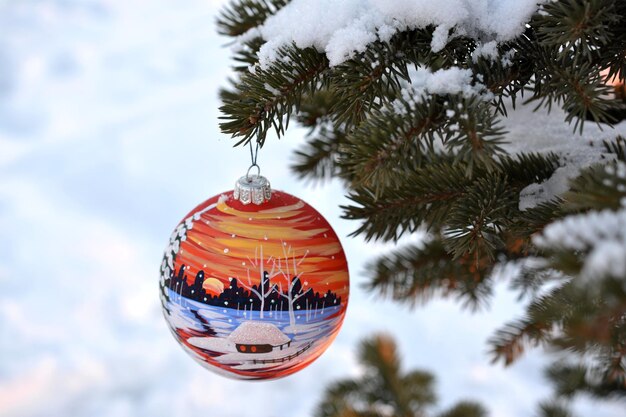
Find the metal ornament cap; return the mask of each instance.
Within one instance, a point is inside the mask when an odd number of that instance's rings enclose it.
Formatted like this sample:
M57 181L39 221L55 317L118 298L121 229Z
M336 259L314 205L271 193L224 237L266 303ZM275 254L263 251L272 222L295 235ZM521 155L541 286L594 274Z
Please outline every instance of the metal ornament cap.
M236 182L233 194L233 198L240 201L242 204L247 205L251 203L256 205L260 205L271 199L271 189L270 182L264 177L260 175L250 175L241 176Z

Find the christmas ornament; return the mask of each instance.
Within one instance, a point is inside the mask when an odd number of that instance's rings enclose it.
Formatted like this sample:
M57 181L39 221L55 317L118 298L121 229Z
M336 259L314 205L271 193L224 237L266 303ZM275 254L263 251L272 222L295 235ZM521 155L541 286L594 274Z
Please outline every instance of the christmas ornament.
M210 198L191 211L174 230L166 249L161 267L160 292L165 318L176 339L190 355L205 367L226 376L241 379L271 379L283 377L306 367L324 352L336 336L343 321L348 300L349 282L347 263L340 241L330 225L316 210L303 201L287 193L270 189L270 184L263 176L248 174L237 181L235 189Z

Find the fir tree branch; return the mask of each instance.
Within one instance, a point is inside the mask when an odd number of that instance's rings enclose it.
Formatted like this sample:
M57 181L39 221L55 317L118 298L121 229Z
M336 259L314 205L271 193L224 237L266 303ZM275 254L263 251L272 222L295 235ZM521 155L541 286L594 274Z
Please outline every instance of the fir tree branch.
M504 328L497 331L494 336L489 342L492 347L493 362L503 359L505 365L510 365L523 354L527 346L537 346L546 341L549 335L550 326L536 323L529 320L521 320L507 324Z
M455 201L448 215L446 223L447 227L444 233L445 238L444 243L447 250L457 259L467 254L474 260L474 264L478 265L484 257L493 262L496 251L503 250L505 245L501 235L513 212L517 210L517 198L509 192L509 184L506 177L502 177L500 172L477 179L466 191L462 197Z
M434 296L455 297L473 308L488 299L493 285L492 272L497 261L521 260L523 270L515 285L519 292L533 297L525 316L500 330L491 340L494 359L512 363L528 346L541 345L594 359L585 371L595 374L570 390L572 396L579 392L620 393L625 380L626 288L616 269L589 275L585 263L595 247L593 242L573 249L559 242L542 246L533 237L551 223L573 213L601 211L608 216L619 213L626 198L626 181L621 168L626 161L626 143L622 137L607 143L607 164L583 170L563 197L520 212L518 202L520 189L549 178L558 166L558 155L507 156L501 147L507 135L498 122L520 95L540 108L562 107L574 129L582 130L584 119L609 124L626 116L625 105L607 82L615 75L623 81L626 73L626 2L613 0L558 0L544 3L519 38L497 45L497 53L491 55L482 43L458 33L436 54L430 47L434 28L398 31L388 42L376 41L347 61L330 69L324 53L290 46L279 51L280 58L265 68L257 66L257 53L263 41L254 29L288 0L236 0L220 19L220 32L234 37L247 32L235 57L240 75L233 89L222 91L222 130L244 143L254 139L262 144L271 127L282 136L292 116L309 129L308 145L299 150L292 169L305 179L339 176L346 181L353 202L344 208L344 217L363 222L354 233L369 239L393 240L424 227L437 237L422 246L410 246L385 255L368 266L372 276L368 289L404 302L423 302ZM384 359L382 349L371 359L368 377L336 387L337 397L332 392L324 416L386 416L390 414L415 417L423 400L415 401L405 385L420 384L399 371L399 364ZM433 71L454 67L472 70L473 81L483 83L494 99L434 95L424 98L406 97L402 90L411 83L412 67ZM546 416L567 416L567 411L553 404L543 407ZM554 286L550 292L538 296L547 284ZM622 249L616 239L615 253Z
M545 370L546 376L551 382L557 395L569 398L581 393L585 393L597 398L626 398L626 384L618 379L609 379L605 377L597 377L596 370L582 364L576 364L569 361L561 361L553 364ZM624 356L618 356L619 359Z
M406 392L406 396L416 403L411 408L416 411L413 415L420 415L423 408L433 404L437 401L437 397L433 389L435 378L430 372L419 370L413 370L408 372L401 377L401 382Z
M336 177L339 173L339 169L337 165L337 160L340 148L345 139L341 130L332 129L322 129L313 137L309 137L306 145L295 152L295 160L290 166L291 170L301 179L306 179L314 181L319 180L328 180Z
M294 160L290 166L291 170L300 178L312 181L320 180L324 181L341 174L338 161L341 156L341 148L345 140L345 129L341 126L336 126L332 121L331 108L337 99L336 95L327 89L317 91L312 95L308 95L303 98L299 112L296 117L301 126L310 128L307 134L307 142L296 151Z
M565 283L533 301L527 309L526 317L512 322L500 329L490 338L489 343L492 347L493 363L503 359L505 365L510 365L523 354L527 346L536 346L549 342L552 337L555 326L561 326L566 315L570 314L573 306L572 301L568 296L574 286L570 283Z
M389 296L393 299L411 304L428 302L433 296L448 297L454 297L461 301L464 305L474 309L478 308L491 293L491 283L486 278L491 268L491 264L483 263L477 268L467 257L456 260L448 253L440 240L435 239L421 246L408 246L392 252L379 258L367 266L366 270L370 271L370 280L366 288L371 291L377 291L383 296Z
M438 417L487 417L488 413L486 409L480 404L475 402L467 401L463 401L456 404L449 409L438 415Z
M384 334L377 334L361 342L358 351L358 359L364 370L364 375L357 379L342 380L334 383L326 390L323 401L317 409L315 415L319 417L355 417L359 416L400 417L409 417L424 416L427 408L435 403L437 399L434 390L434 378L431 373L420 370L402 371L401 362L396 343L391 337ZM470 408L469 403L461 403L458 407L470 411L478 411L480 407L476 405ZM474 414L479 417L483 414ZM473 417L474 413L467 415Z
M550 110L553 103L560 105L567 113L565 121L574 124L574 129L582 133L584 122L588 117L598 123L610 123L614 121L610 113L617 105L610 95L612 88L606 84L604 79L601 75L599 69L587 61L579 64L558 62L557 51L544 51L537 59L534 83L532 87L532 97L527 102L538 102L536 109L544 107Z
M450 203L465 192L465 187L472 182L465 174L465 166L448 161L442 160L437 163L432 163L407 174L401 185L394 189L386 188L379 198L375 191L366 187L359 188L352 192L348 196L354 205L342 206L344 213L343 217L347 219L360 220L365 220L362 224L352 235L364 234L366 241L372 238L387 240L396 240L403 234L407 232L413 232L424 223L429 227L436 227L442 223L450 208Z
M570 182L570 190L562 196L566 203L565 207L570 211L578 211L594 209L599 210L608 208L615 210L619 209L622 205L626 198L626 163L613 161L603 165L597 165L583 170L579 176Z
M614 141L603 141L603 145L607 152L615 154L617 160L621 161L626 163L626 138L618 135Z
M332 122L333 115L332 108L339 99L335 91L330 88L323 88L323 86L318 86L312 94L307 94L303 96L299 112L296 116L296 119L301 126L309 129L309 135L316 131L320 127L332 125L337 129L343 130L344 126L337 125Z
M258 58L257 54L264 42L260 36L258 36L241 42L234 51L232 59L237 64L232 68L239 73L245 73L251 71L258 62Z
M572 278L551 269L547 268L547 262L541 258L525 258L520 273L511 280L511 288L519 293L519 301L526 296L536 297L546 284L554 282L560 284Z
M482 199L476 196L483 190L473 190L472 187L485 188L484 192L494 192L484 183L486 176L494 181L510 172L512 179L507 177L498 189L509 196L500 202L493 202L495 209L500 210L505 205L509 211L507 217L517 204L512 201L517 195L509 194L511 190L520 190L529 184L548 178L557 166L556 157L549 155L544 157L530 154L523 154L514 158L506 157L494 162L493 168L489 171L478 167L473 170L474 179L467 176L468 166L451 158L431 153L428 159L423 158L424 165L408 169L404 169L402 178L398 175L392 187L388 187L379 192L369 187L357 187L348 196L355 204L343 207L345 219L366 220L352 235L364 234L366 240L372 239L396 240L405 232L413 232L424 223L427 228L437 229L450 224L448 217L453 207L458 207L456 225L466 227L470 223L462 225L461 217L470 218L472 213L479 216L480 207L466 208L466 201L457 202L469 193L473 193L474 203ZM347 154L356 154L353 150Z
M245 144L255 137L259 144L263 145L268 130L273 126L279 137L283 134L288 125L291 113L298 110L302 95L315 89L328 67L327 57L311 48L302 50L293 46L280 50L281 58L271 64L268 68L264 69L257 67L255 71L242 74L235 86L235 90L227 95L222 94L223 104L219 109L222 113L220 127L223 132L239 139L236 145Z
M400 370L400 359L397 352L397 348L395 343L391 337L384 335L378 335L370 339L365 340L361 343L358 354L360 362L366 367L366 376L378 380L378 384L387 388L376 393L378 400L392 405L397 414L403 416L410 416L412 413L406 397L402 394L403 388Z
M574 417L574 416L567 406L561 402L552 400L554 401L545 401L539 404L539 412L538 417Z
M561 0L554 2L549 2L543 5L541 11L534 16L530 24L536 34L536 41L523 43L525 54L534 61L533 96L530 100L538 100L540 106L550 107L554 101L569 113L565 121L574 122L574 129L583 130L583 121L587 118L597 122L612 123L618 112L618 103L610 97L610 89L600 71L607 68L611 74L618 74L623 64L625 49L617 40L626 35L624 28L626 22L623 4L610 0L585 1L581 0Z
M353 407L353 404L359 404L367 400L363 392L363 384L357 380L343 380L332 384L326 388L323 401L317 407L314 414L317 417L385 417L384 415L372 409L362 410L358 410Z
M592 1L576 0L561 0L557 2L549 2L543 5L542 12L535 15L532 24L537 30L539 42L544 46L559 49L560 57L566 57L572 54L580 55L580 59L592 59L599 49L606 45L611 38L610 26L620 20L620 16L616 14L615 2L611 0L596 0Z
M506 155L499 158L497 164L497 170L503 173L506 173L509 183L517 189L521 189L532 183L540 183L550 178L554 172L560 165L559 160L559 156L554 153L536 154L538 153L523 153L513 156Z
M356 125L363 120L364 115L388 102L396 96L405 82L410 82L408 66L412 64L417 65L422 54L428 50L432 35L428 30L419 29L397 33L389 42L377 41L369 44L366 50L355 57L335 67L333 73L338 75L332 78L332 85L340 97L334 110L337 124Z
M369 118L358 126L347 138L342 150L349 157L342 159L341 163L344 176L352 179L353 186L372 186L378 196L388 186L398 185L402 178L397 174L417 169L434 151L433 146L436 136L444 136L445 113L441 98L434 97L414 104L400 99L393 105L388 105L379 110L374 110Z
M562 199L558 198L557 199L539 204L535 207L520 211L512 218L507 230L508 239L518 244L518 252L531 256L535 256L541 253L531 241L532 236L540 232L550 223L563 217L568 213L563 209L564 203Z
M466 100L460 100L457 106L460 111L456 111L449 122L448 129L451 133L451 137L444 142L449 151L456 154L457 160L466 162L467 174L471 175L474 166L483 166L491 169L494 165L494 157L499 154L504 154L504 150L500 146L504 141L505 130L500 126L496 115L493 111L492 106L476 97Z
M620 284L611 286L591 294L588 288L580 285L578 278L573 278L544 295L537 298L529 305L524 318L513 322L496 332L489 342L492 347L493 361L503 360L507 366L515 361L524 351L527 346L548 345L559 350L582 355L594 355L597 369L605 369L603 380L611 380L626 381L626 374L621 359L626 353L626 301L608 304L604 301L610 299L610 294L617 289ZM624 290L622 290L613 296L618 300L624 300ZM612 379L607 379L607 375L612 375Z
M222 9L217 19L216 23L220 34L233 37L239 36L245 33L249 30L262 24L265 20L287 4L290 0L234 0Z

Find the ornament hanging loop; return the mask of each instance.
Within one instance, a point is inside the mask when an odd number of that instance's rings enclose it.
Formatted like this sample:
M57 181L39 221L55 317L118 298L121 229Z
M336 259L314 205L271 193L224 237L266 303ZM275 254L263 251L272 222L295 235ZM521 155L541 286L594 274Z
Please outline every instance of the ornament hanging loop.
M246 174L246 179L249 180L253 177L259 177L261 171L259 165L255 163L253 163L248 169L247 173ZM252 176L250 176L250 171L254 168L258 169L257 170L257 174Z
M259 142L257 141L255 152L253 150L251 141L249 142L250 148L251 163L245 175L239 178L236 183L233 194L233 198L240 201L244 205L251 204L260 205L270 200L271 196L271 189L270 182L264 177L260 175L261 170L257 162L259 146ZM254 167L257 169L257 175L251 175L250 173Z
M251 162L251 166L257 165L258 154L259 148L259 141L257 138L255 150L253 152L252 141L248 141L249 146Z

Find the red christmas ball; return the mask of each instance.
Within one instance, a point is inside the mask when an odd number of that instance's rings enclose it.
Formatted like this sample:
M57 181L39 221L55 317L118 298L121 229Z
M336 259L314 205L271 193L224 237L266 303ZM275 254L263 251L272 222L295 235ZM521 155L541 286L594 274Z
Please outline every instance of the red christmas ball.
M266 195L254 195L243 190L230 191L210 198L191 211L174 230L166 249L161 267L160 292L165 318L176 339L193 358L207 368L229 377L240 379L274 379L289 375L309 365L325 351L335 338L343 321L349 296L349 277L346 258L339 239L324 217L304 201L284 192L272 191L270 196L268 187Z

